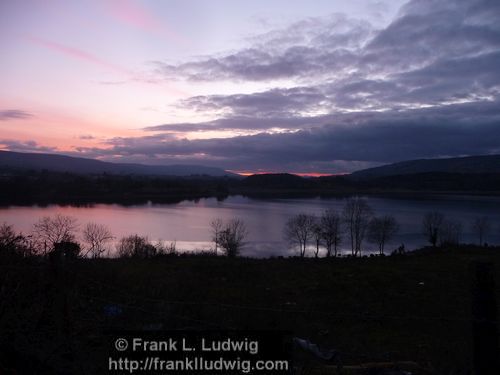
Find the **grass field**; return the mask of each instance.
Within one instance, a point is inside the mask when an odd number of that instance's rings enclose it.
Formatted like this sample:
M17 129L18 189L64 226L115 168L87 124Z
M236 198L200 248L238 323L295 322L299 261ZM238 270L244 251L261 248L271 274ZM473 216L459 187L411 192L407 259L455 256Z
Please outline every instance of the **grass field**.
M428 249L401 256L357 258L313 259L254 259L201 256L171 256L149 259L79 259L56 270L44 261L35 259L3 261L0 266L0 346L0 366L7 368L37 366L39 373L57 373L94 374L103 373L100 360L107 354L103 331L108 328L133 329L255 329L288 330L294 336L308 339L324 347L338 349L343 365L377 361L414 361L434 374L469 374L472 367L471 264L478 259L493 263L497 285L500 268L500 248L483 249L464 247L455 249ZM312 361L310 368L320 364ZM498 301L500 291L497 287L496 293Z

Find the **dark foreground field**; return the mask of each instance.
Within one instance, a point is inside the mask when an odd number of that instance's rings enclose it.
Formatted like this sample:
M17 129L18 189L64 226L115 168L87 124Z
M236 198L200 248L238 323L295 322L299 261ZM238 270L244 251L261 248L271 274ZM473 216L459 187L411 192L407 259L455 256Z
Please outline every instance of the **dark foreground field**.
M33 260L1 261L0 266L0 373L17 368L19 373L64 374L92 374L105 373L107 346L102 331L108 328L149 329L255 329L289 330L293 336L308 339L326 348L334 348L340 352L340 361L345 365L370 362L393 361L413 361L430 373L443 374L469 374L473 366L471 268L476 260L492 262L497 284L500 273L500 249L469 249L423 251L403 256L351 259L232 259L204 256L174 256L144 260L124 259L75 260L56 270L45 261ZM321 363L313 360L305 364L303 373L316 373ZM497 287L495 291L498 300L500 293Z

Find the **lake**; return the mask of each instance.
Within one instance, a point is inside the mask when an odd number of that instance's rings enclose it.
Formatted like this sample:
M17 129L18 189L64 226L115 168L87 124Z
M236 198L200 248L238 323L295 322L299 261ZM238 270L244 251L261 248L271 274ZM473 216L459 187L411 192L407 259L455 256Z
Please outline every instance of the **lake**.
M239 196L232 196L222 201L212 198L181 202L174 204L149 204L130 206L124 206L116 204L97 204L82 206L68 206L52 205L43 207L37 206L24 207L14 206L0 208L0 222L6 222L13 225L17 231L29 232L34 224L40 217L59 213L76 217L82 226L89 221L105 224L109 227L116 238L132 234L146 235L151 241L162 240L168 243L175 241L178 251L209 251L213 246L211 240L210 222L216 218L226 219L239 218L246 223L249 233L242 255L254 257L283 256L296 254L296 250L290 247L283 238L283 228L286 220L298 213L306 213L320 215L326 208L341 211L345 203L345 198L256 199ZM477 238L471 227L473 220L480 216L489 216L492 222L491 232L485 240L490 243L500 243L500 197L470 196L440 196L398 199L377 197L365 197L377 215L392 215L398 220L400 227L398 234L386 247L386 252L390 252L403 243L408 250L423 247L427 243L421 232L422 218L427 211L439 211L449 218L462 222L463 230L462 243L477 243ZM364 249L368 252L376 250L376 246L366 242ZM342 248L345 253L348 249L348 240L346 237Z

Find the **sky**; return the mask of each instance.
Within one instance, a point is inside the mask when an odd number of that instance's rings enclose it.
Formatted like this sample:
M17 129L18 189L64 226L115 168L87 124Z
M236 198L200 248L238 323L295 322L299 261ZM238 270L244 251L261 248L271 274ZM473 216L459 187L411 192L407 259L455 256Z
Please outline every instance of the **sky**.
M116 162L136 162L148 164L195 164L219 167L239 173L285 172L315 175L348 173L359 169L410 159L446 157L500 153L500 2L496 0L353 0L347 1L312 0L1 0L0 13L0 149L14 151L56 153Z

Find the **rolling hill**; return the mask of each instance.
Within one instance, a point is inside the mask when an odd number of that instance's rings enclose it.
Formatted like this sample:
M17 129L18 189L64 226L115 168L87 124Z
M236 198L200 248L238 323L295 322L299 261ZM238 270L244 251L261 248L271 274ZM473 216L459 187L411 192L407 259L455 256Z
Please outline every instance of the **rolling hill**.
M257 174L249 176L245 178L241 181L241 186L253 188L308 188L314 185L310 181L302 177L296 175L285 173L271 173L269 174Z
M391 176L430 173L478 174L493 174L500 173L500 155L486 155L484 156L476 156L436 159L424 159L405 161L387 165L362 170L352 173L348 178L359 180L370 179Z
M68 172L78 174L97 174L138 175L179 176L206 175L211 176L237 176L220 168L209 167L197 165L161 165L155 166L151 165L137 164L114 163L84 158L74 157L56 154L30 153L23 153L0 150L0 168L6 169L45 170L56 172Z

